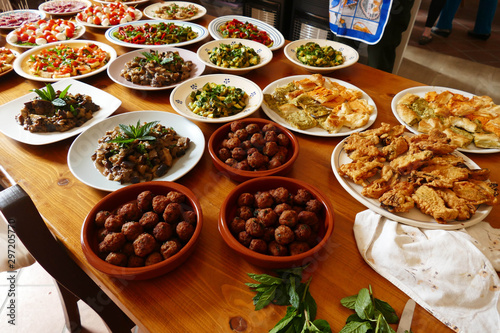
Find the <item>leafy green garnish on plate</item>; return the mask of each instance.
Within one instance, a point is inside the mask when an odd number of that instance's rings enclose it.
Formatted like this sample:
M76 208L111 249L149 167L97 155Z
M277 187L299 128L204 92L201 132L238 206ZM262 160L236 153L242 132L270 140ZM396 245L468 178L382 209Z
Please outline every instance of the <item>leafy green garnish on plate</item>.
M140 120L138 120L136 125L129 125L119 124L119 127L124 135L119 135L116 139L110 140L110 142L117 143L121 145L125 145L132 142L136 140L147 141L152 141L156 140L156 137L149 135L151 131L160 121L154 121L147 123L143 125L140 124Z
M62 105L57 105L64 103L62 106L66 105L66 103L64 99L68 91L71 86L71 84L66 87L59 95L56 99L56 93L54 89L50 83L46 83L46 90L37 89L29 90L33 92L34 92L43 100L51 102L56 106L60 106ZM53 102L56 101L56 103Z

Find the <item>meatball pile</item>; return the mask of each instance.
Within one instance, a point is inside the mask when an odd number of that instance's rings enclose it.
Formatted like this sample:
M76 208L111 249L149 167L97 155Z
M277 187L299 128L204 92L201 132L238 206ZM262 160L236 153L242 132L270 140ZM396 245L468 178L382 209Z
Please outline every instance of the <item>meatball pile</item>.
M231 123L231 130L223 141L218 151L218 157L226 164L237 169L251 171L259 171L271 169L278 167L286 162L290 143L288 137L284 134L273 124L267 124L260 128L259 125L254 123L246 125L241 121L235 121Z
M243 193L238 197L236 215L230 223L230 230L240 243L252 250L264 254L279 256L296 255L307 251L317 245L319 240L318 233L320 229L323 208L321 202L314 198L311 193L304 189L298 189L296 193L292 193L283 186L269 191L258 192L254 194L248 193Z
M96 214L95 223L99 229L98 234L99 243L98 248L100 256L110 264L126 267L140 267L154 264L173 256L190 240L196 227L197 215L188 204L185 195L176 191L171 191L166 195L156 195L149 191L144 191L138 195L136 200L121 205L116 211L112 212L103 210Z

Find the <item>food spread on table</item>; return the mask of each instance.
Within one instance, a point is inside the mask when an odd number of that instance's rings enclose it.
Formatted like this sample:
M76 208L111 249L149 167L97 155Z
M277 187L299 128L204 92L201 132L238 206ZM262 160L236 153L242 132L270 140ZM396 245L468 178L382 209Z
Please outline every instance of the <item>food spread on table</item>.
M220 44L209 51L209 60L214 64L220 67L227 68L242 68L251 67L260 64L260 57L258 53L252 48L244 45L240 43L226 44L221 42Z
M46 85L46 89L35 89L34 91L38 96L34 99L24 104L23 109L15 116L16 120L24 129L34 133L57 132L65 132L75 127L79 127L89 120L93 118L93 113L100 110L100 106L95 104L92 100L92 97L81 93L76 94L68 93L68 89L72 86L68 85L63 91L57 90L56 92L50 83Z
M92 6L81 12L76 15L76 20L88 24L106 27L122 24L136 20L136 9L121 3L116 2L116 3L92 5Z
M34 54L27 60L29 74L36 76L47 78L65 78L89 73L98 69L106 65L109 59L109 54L97 45L92 43L87 43L82 46L72 46L62 43L54 46L45 48Z
M74 0L56 0L54 1L49 1L42 3L39 7L39 9L54 15L70 13L76 13L83 10L89 6L89 3L84 1Z
M1 46L0 51L0 74L4 73L13 69L12 64L14 61L16 57L14 53L9 49Z
M251 23L247 22L243 22L236 19L228 21L221 25L218 30L224 38L237 38L248 39L259 42L269 47L272 47L274 42L269 36L267 32L263 30L261 30L256 26Z
M137 183L143 181L150 181L166 174L176 160L184 155L190 146L190 139L179 135L174 129L165 126L156 121L141 124L139 120L136 125L129 125L121 124L115 128L106 132L98 141L98 146L91 157L96 167L107 179L123 183Z
M331 67L340 65L344 63L344 58L341 51L337 51L332 47L328 45L326 46L321 46L314 42L309 42L296 48L296 53L297 59L302 63L309 66L320 67Z
M8 41L12 44L23 46L37 46L55 42L68 40L73 38L85 29L82 26L71 21L62 19L52 19L50 20L38 20L37 22L29 23L25 23L9 34Z
M362 92L359 90L347 88L319 74L314 74L309 77L301 80L292 81L288 85L277 87L272 94L264 94L264 101L272 110L278 114L294 127L303 130L315 127L319 127L324 129L330 133L337 133L343 126L353 129L363 127L369 120L370 116L374 110L373 106L368 104L367 100L362 98Z
M223 84L219 84L208 82L200 89L192 91L189 97L188 108L194 113L203 117L214 118L226 117L234 115L245 109L248 98L248 96L245 91L240 88Z
M479 148L500 148L500 106L495 104L489 96L474 96L469 98L457 93L446 91L441 92L429 91L422 97L411 93L405 94L397 104L397 112L403 121L410 126L415 126L419 132L428 133L434 129L440 130L458 147L466 147L472 143Z
M159 23L146 23L142 25L127 25L119 27L117 31L113 33L114 37L123 42L135 44L154 45L162 45L180 43L195 39L199 35L189 26L185 26L173 23L165 22L161 22Z
M158 8L153 12L157 18L171 20L181 20L188 19L193 17L198 14L198 9L195 5L191 4L185 6L174 3L165 5Z
M142 52L143 57L136 57L125 64L125 68L121 71L120 75L128 81L141 85L148 85L156 87L168 86L186 79L190 77L193 65L192 61L184 61L177 51L171 51L159 52L155 50L151 50L148 52Z
M447 223L447 221L464 221L470 219L481 204L498 205L498 183L489 181L490 170L486 169L473 169L467 166L463 157L453 154L456 148L444 133L436 129L431 130L429 134L421 134L409 137L404 135L404 125L393 126L384 122L381 127L350 135L344 142L343 148L352 162L340 165L338 174L363 187L361 195L379 200L381 207L391 212L405 213L416 207L423 213L431 216L439 223Z

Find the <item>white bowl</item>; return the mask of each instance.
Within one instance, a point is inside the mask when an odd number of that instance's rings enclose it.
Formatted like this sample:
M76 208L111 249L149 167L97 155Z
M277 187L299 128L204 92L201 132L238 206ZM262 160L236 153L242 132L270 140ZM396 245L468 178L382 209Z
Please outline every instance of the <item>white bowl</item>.
M210 41L199 47L197 53L198 59L204 63L208 67L213 68L223 73L239 75L243 75L255 69L263 67L271 61L273 57L273 52L267 47L261 43L249 40L233 38L229 38L227 39ZM240 43L245 46L253 49L260 57L260 62L256 65L250 67L240 68L226 68L218 66L210 61L210 51L221 44L236 44Z
M324 39L303 39L290 42L284 49L285 56L293 63L311 72L315 73L319 73L323 74L332 72L336 70L348 67L356 63L359 59L359 55L357 51L353 48L347 45L337 42ZM302 63L297 59L296 52L297 48L309 42L313 42L317 43L321 47L325 46L329 46L333 47L336 51L340 51L344 57L344 63L340 65L336 66L328 67L319 67L306 65Z
M170 103L176 112L185 117L197 121L211 123L222 123L229 122L249 116L257 110L261 106L263 99L263 93L259 86L253 82L243 77L229 74L213 74L211 75L204 75L184 81L173 90L170 96ZM247 93L248 97L245 109L238 113L230 116L217 118L210 118L196 114L188 107L191 92L201 89L207 83L224 84L228 86L233 86L241 89Z

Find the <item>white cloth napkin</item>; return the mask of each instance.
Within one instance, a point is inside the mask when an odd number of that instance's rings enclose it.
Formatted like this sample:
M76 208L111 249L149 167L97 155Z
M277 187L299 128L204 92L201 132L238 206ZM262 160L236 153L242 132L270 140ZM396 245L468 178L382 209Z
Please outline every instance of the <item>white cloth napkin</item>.
M392 221L370 210L357 213L353 230L358 248L365 261L376 271L395 285L447 326L458 332L500 332L500 280L496 271L500 271L500 229L494 229L485 221L465 229L453 230L441 230L421 229Z

